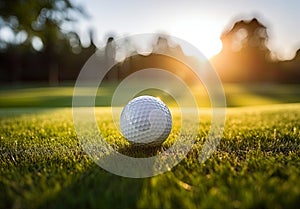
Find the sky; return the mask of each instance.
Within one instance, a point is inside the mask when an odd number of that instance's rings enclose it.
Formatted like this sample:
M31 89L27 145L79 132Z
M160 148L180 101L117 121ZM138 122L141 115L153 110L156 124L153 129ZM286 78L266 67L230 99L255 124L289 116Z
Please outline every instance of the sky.
M220 38L221 33L227 28L233 25L235 21L243 19L249 20L255 17L265 25L268 29L269 41L267 45L272 52L280 59L291 59L295 56L295 52L300 48L300 0L234 0L161 0L73 0L75 4L79 4L83 6L90 17L80 20L75 26L82 39L83 43L88 43L88 31L92 28L95 32L95 40L98 45L104 45L106 38L110 35L121 37L134 34L147 33L166 33L184 40L198 48L205 56L209 58L220 51L222 46Z

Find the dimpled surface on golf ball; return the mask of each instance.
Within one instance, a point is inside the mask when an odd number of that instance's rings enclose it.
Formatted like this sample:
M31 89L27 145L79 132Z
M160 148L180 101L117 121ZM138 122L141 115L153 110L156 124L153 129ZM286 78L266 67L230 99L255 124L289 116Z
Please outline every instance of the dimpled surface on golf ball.
M170 133L172 126L172 119L170 111L166 105L160 100L154 97L150 96L141 96L133 99L126 105L122 111L120 118L120 125L121 131L124 137L131 142L137 144L152 144L156 145L160 144L167 138Z

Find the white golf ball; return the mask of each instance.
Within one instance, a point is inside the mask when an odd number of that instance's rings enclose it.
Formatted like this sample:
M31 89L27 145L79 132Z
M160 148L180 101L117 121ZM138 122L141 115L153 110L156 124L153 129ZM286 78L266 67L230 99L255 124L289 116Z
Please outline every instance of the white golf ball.
M171 114L169 109L161 100L156 98L152 96L141 96L133 99L126 105L122 111L120 118L120 125L121 131L124 137L129 141L135 144L147 144L158 145L162 143L169 135L172 127L172 119Z

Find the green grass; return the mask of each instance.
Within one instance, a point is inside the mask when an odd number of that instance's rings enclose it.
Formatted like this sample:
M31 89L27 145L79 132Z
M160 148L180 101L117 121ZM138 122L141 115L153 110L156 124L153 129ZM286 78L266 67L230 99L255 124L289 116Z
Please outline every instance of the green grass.
M53 87L34 85L16 87L0 87L0 108L15 107L72 107L72 99L74 87L72 84ZM272 84L250 84L246 85L230 84L225 84L224 86L228 107L263 105L287 103L300 103L300 85L298 84L289 85L285 84L278 85ZM115 83L103 83L99 89L95 102L97 106L109 106L114 90L116 86ZM209 106L209 99L203 88L194 88L194 93L197 97L200 106L205 107ZM88 87L82 90L88 92ZM158 96L164 97L166 95L163 94ZM148 91L148 93L153 93L153 91ZM84 99L84 95L82 95L82 99ZM158 91L154 93L157 95Z
M198 135L196 144L184 160L170 171L156 177L141 179L132 179L116 176L98 167L83 151L79 145L73 125L71 108L22 108L0 108L0 208L190 208L299 208L300 202L300 104L285 104L238 108L228 108L224 136L214 154L204 163L200 164L197 159L209 127L209 115L201 117L201 129ZM115 149L130 153L145 155L160 152L163 148L167 148L174 138L172 134L162 149L140 149L130 147L115 128L113 123L109 123L109 109L101 107L96 109L99 128L105 132L109 143L113 144Z

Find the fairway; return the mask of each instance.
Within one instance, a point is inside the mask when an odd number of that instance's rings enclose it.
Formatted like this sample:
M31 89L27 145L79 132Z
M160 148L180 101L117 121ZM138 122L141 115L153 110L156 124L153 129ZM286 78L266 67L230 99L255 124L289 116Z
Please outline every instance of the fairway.
M0 108L22 107L72 107L72 100L74 89L74 85L70 84L57 86L52 87L40 85L34 85L10 87L0 87ZM251 106L275 104L288 103L300 103L300 84L251 84L244 85L234 84L224 84L224 88L228 107ZM119 83L108 82L104 82L100 87L97 93L95 104L98 106L109 106L115 89ZM204 89L200 89L196 87L193 90L199 101L199 106L204 107L210 106L208 96ZM89 93L89 88L82 88L82 99L84 99L84 93ZM162 95L163 98L166 95Z
M205 163L200 164L197 159L208 132L210 123L210 116L204 111L201 116L201 127L194 146L185 159L170 171L152 178L138 179L133 179L116 176L100 168L85 154L80 146L74 129L71 108L0 108L0 189L0 208L187 208L191 209L198 208L297 208L300 204L300 104L285 104L248 107L228 108L223 139L214 153ZM98 126L103 131L107 141L115 150L138 157L151 155L161 152L173 143L174 138L172 134L161 148L142 149L131 147L115 128L113 123L109 122L109 108L97 107L96 111ZM172 130L179 129L177 120Z
M0 0L0 209L300 209L300 0L284 1L199 1L114 1L72 0Z

